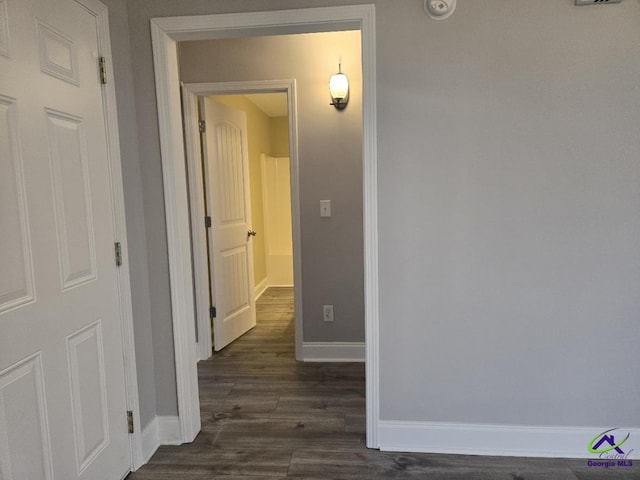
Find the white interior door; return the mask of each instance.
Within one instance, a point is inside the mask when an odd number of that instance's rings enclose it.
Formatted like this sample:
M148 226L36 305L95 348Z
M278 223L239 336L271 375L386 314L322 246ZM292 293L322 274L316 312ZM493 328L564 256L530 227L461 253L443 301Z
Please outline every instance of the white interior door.
M96 17L75 0L0 0L0 478L4 480L121 479L130 469L119 296L114 251L114 219L102 91L98 70L99 56ZM87 5L97 5L96 0L80 0Z
M208 232L212 295L216 309L216 316L213 320L214 348L217 352L256 325L253 261L251 234L250 201L246 114L216 102L210 98L202 98L200 104L201 110L206 122L206 131L203 136L204 167L207 211L212 220L212 225Z

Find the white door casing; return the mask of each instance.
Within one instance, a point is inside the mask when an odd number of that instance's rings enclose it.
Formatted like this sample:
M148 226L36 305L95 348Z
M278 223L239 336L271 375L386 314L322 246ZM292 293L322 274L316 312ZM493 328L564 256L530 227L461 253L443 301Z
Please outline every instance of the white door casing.
M378 270L376 99L375 5L358 5L226 14L152 18L151 29L161 151L170 274L178 404L183 442L193 440L200 428L200 416L196 366L195 319L192 302L193 278L191 270L184 267L190 264L191 246L189 235L189 211L182 128L177 44L181 41L227 38L231 33L240 36L289 34L350 29L360 29L362 37L362 64L364 224L365 280L365 302L367 447L378 448L379 406L379 315ZM297 288L299 282L294 271L294 281Z
M204 200L201 143L199 128L198 98L204 96L229 95L240 95L252 93L283 93L287 94L289 129L291 215L293 245L295 340L296 359L301 360L302 350L302 327L303 323L302 298L301 247L298 160L296 83L294 79L260 80L233 82L201 83L188 83L182 85L182 103L184 111L184 125L189 198L191 238L194 262L193 278L196 301L195 310L198 329L197 354L198 360L209 359L212 353L211 326L209 315L209 275L207 262L203 260L207 258L207 235L203 220L205 216Z
M3 480L32 479L121 479L132 467L130 438L127 432L126 412L132 400L127 391L125 382L135 383L135 365L125 378L124 359L133 352L131 343L123 348L123 339L131 340L129 283L115 265L114 242L124 231L121 181L118 161L113 89L101 86L97 64L101 53L110 59L105 8L95 0L54 0L0 0L0 119L0 476Z
M203 135L204 174L208 214L212 220L208 231L212 294L217 312L213 322L214 350L220 350L256 325L252 238L249 234L251 227L249 172L246 113L218 103L210 98L202 97L200 105L202 114L206 122L206 130Z

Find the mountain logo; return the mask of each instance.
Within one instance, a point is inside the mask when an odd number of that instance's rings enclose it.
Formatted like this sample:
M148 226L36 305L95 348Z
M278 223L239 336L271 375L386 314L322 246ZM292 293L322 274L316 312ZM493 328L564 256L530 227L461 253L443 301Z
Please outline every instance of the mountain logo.
M613 432L618 428L613 428L598 434L592 438L588 445L589 452L596 454L602 454L614 450L620 455L624 455L626 453L620 448L629 438L631 433L628 433L624 439L616 443Z

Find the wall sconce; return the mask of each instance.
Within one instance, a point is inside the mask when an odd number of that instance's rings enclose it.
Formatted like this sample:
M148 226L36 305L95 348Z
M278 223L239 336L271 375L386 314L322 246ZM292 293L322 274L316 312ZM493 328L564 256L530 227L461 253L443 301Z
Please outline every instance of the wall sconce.
M342 110L347 106L349 97L349 85L347 76L341 72L341 60L339 63L339 72L330 77L329 88L332 101L329 105L333 105L337 110Z

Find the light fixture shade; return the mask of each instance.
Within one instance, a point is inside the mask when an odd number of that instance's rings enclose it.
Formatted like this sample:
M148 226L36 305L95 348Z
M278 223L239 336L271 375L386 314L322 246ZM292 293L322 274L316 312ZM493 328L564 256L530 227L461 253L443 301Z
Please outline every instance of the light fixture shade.
M349 92L349 85L347 76L340 72L339 73L332 75L329 82L329 87L332 100L331 104L340 110L345 108L348 102Z

